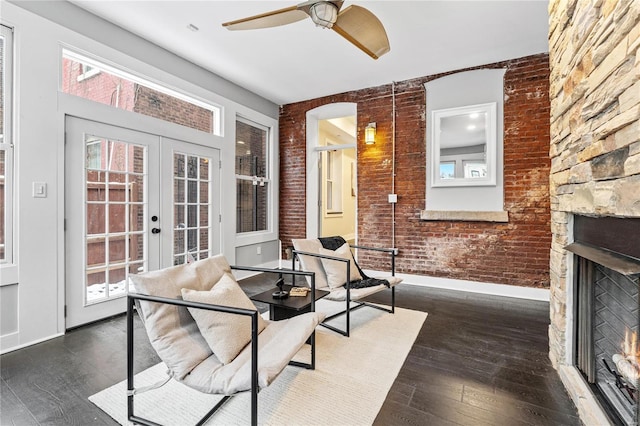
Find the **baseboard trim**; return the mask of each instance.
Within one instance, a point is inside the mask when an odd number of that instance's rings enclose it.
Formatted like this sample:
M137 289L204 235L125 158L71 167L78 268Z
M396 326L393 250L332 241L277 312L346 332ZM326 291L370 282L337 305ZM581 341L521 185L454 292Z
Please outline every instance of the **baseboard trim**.
M40 343L59 337L63 336L65 333L58 333L53 335L18 345L12 346L8 348L0 348L0 355L31 346ZM12 334L8 336L1 336L4 338L9 336L14 337ZM4 346L3 343L0 347Z
M543 301L549 302L550 298L550 291L546 289L516 286L511 285L479 282L455 279L398 273L397 276L403 278L404 283L420 286L483 294L525 299ZM388 272L365 270L364 272L371 276L381 276L388 275Z
M403 282L409 284L426 287L439 288L458 291L516 298L549 302L550 298L550 290L537 288L517 286L502 284L480 282L409 274L402 274L398 273L397 276L403 278ZM233 271L238 279L242 279L251 276L256 275L256 273L247 273L243 271ZM370 270L363 271L370 276L381 276L388 275L390 272L385 272ZM268 268L278 268L278 261L273 261L258 266ZM282 260L282 268L291 268L290 260Z

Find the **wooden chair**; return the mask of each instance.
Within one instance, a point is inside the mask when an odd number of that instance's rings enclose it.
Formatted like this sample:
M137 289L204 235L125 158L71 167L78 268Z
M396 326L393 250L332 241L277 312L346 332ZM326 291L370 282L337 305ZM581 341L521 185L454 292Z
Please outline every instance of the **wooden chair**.
M292 239L292 269L296 271L297 259L302 270L315 273L315 288L331 292L325 299L346 302L345 309L335 314L329 315L321 325L336 332L348 337L350 332L350 312L365 306L371 307L391 313L395 313L395 286L403 280L395 276L395 258L398 249L392 248L380 248L360 246L349 246L341 236L315 239ZM389 254L391 263L390 275L375 277L368 277L354 260L351 249L375 251ZM367 296L390 288L391 302L389 309L363 301ZM340 315L346 315L346 324L344 330L325 323Z
M257 425L258 392L271 384L288 364L315 369L315 329L325 316L313 311L280 321L265 321L234 279L231 270L238 269L259 272L274 272L309 278L315 289L313 274L303 272L244 267L231 267L222 255L191 263L131 276L134 292L129 293L127 315L127 372L128 420L139 424L153 425L158 423L134 414L134 395L150 389L136 389L134 385L134 332L133 317L136 306L152 345L168 369L168 378L156 388L172 379L201 392L225 396L197 424L202 424L216 412L231 396L243 392L251 392L251 425ZM292 362L292 358L309 338L311 346L311 363Z

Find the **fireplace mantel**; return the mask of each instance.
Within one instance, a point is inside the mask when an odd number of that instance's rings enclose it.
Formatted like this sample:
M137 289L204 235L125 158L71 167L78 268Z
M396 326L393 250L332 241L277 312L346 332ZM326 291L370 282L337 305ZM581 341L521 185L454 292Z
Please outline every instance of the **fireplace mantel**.
M624 275L629 275L640 274L640 260L627 256L602 248L579 242L574 242L565 247L565 250L569 251L579 256L594 262L605 266Z

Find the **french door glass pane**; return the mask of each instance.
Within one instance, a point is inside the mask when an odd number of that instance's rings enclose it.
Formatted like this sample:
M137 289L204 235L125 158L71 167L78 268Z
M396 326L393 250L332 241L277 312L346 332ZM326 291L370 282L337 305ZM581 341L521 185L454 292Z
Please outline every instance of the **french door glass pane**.
M211 158L175 152L174 157L174 180L173 184L174 192L174 221L173 244L173 261L175 265L202 259L210 256L210 239L212 225L210 220L211 216L210 191L212 187L210 178L212 174L210 169L212 163Z
M85 286L87 303L94 303L125 295L128 275L144 271L146 262L145 256L144 219L147 202L145 198L145 190L148 178L145 169L147 149L143 146L86 135L85 140L86 211L85 217L86 241Z

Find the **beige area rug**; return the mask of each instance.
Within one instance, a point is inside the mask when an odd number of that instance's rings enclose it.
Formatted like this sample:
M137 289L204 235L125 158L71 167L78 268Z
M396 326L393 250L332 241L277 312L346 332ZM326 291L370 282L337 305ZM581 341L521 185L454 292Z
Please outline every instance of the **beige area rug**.
M316 370L310 370L288 366L272 384L258 394L258 423L268 425L368 425L372 424L388 393L427 316L424 312L397 308L394 315L375 309L364 307L352 312L351 337L346 338L319 326L316 333ZM135 414L165 425L193 425L220 400L219 396L203 394L172 380L161 388L135 396ZM89 400L121 424L127 424L126 380L91 396ZM206 424L211 425L250 424L250 393L242 393L231 398ZM136 375L134 384L137 388L158 382L166 377L164 364L160 363ZM319 301L317 311L331 311L336 302ZM309 359L309 350L307 344L298 355L301 362ZM344 328L344 316L331 321L337 326Z

